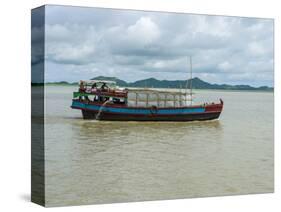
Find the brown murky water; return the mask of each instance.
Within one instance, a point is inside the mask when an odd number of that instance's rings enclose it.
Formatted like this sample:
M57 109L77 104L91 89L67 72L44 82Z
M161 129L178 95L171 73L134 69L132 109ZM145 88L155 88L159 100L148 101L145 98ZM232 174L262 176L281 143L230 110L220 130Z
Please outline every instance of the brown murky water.
M274 187L273 170L274 165L273 158L274 145L273 140L273 92L246 92L196 91L196 102L223 99L225 103L224 110L220 119L216 121L183 123L135 122L115 122L89 121L83 120L80 111L70 109L72 92L77 87L67 86L47 86L45 130L46 170L46 206L120 202L182 198L227 195L273 192Z

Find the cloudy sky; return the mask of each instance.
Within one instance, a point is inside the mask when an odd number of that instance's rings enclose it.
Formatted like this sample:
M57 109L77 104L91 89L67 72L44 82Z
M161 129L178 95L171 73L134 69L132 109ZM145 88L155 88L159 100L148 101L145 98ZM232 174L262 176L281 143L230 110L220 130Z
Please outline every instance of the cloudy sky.
M189 78L189 68L188 55L193 57L193 75L211 83L244 84L255 86L267 85L273 87L273 29L273 20L266 19L200 15L120 10L76 7L46 6L45 32L46 46L45 50L46 66L46 81L60 81L65 80L71 82L83 79L89 79L100 75L117 77L130 82L151 77L170 80L185 79Z

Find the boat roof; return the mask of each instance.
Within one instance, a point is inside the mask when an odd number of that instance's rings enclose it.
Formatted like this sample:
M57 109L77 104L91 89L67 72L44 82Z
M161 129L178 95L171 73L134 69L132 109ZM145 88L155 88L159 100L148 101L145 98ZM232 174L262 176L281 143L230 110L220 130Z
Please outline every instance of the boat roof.
M96 83L99 84L103 84L103 83L107 84L111 84L115 85L117 83L115 81L101 80L80 80L80 84L83 83L89 85Z
M142 94L165 94L170 95L168 94L173 95L191 95L190 92L185 92L185 90L179 91L167 91L154 89L146 88L131 88L127 89L129 91L127 92ZM192 94L194 94L193 92Z

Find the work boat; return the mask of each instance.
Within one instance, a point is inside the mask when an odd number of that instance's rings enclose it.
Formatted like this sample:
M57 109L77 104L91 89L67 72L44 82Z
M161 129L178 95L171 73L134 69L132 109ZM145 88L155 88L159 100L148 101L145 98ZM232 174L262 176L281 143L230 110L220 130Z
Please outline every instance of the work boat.
M197 105L193 105L192 100L192 92L182 91L175 91L160 89L138 88L118 88L114 81L92 80L88 81L80 81L78 91L73 93L73 98L71 108L81 110L84 119L90 119L116 121L193 121L197 120L198 121L218 119L223 109L223 101L221 100L217 103L206 103Z

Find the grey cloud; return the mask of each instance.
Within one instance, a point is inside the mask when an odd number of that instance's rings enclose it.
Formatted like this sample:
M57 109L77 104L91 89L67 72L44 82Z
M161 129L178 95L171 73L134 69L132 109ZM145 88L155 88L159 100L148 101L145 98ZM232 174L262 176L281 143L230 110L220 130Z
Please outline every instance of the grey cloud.
M269 19L262 19L216 16L182 14L121 10L71 7L47 6L46 15L46 59L52 70L48 75L47 80L78 80L82 78L89 78L99 75L115 76L125 80L132 81L148 77L153 77L161 79L182 79L182 77L188 77L187 73L189 65L186 57L192 54L194 63L194 75L200 77L204 80L219 83L234 83L238 84L245 83L255 85L273 85L273 21ZM57 72L66 72L63 75Z

